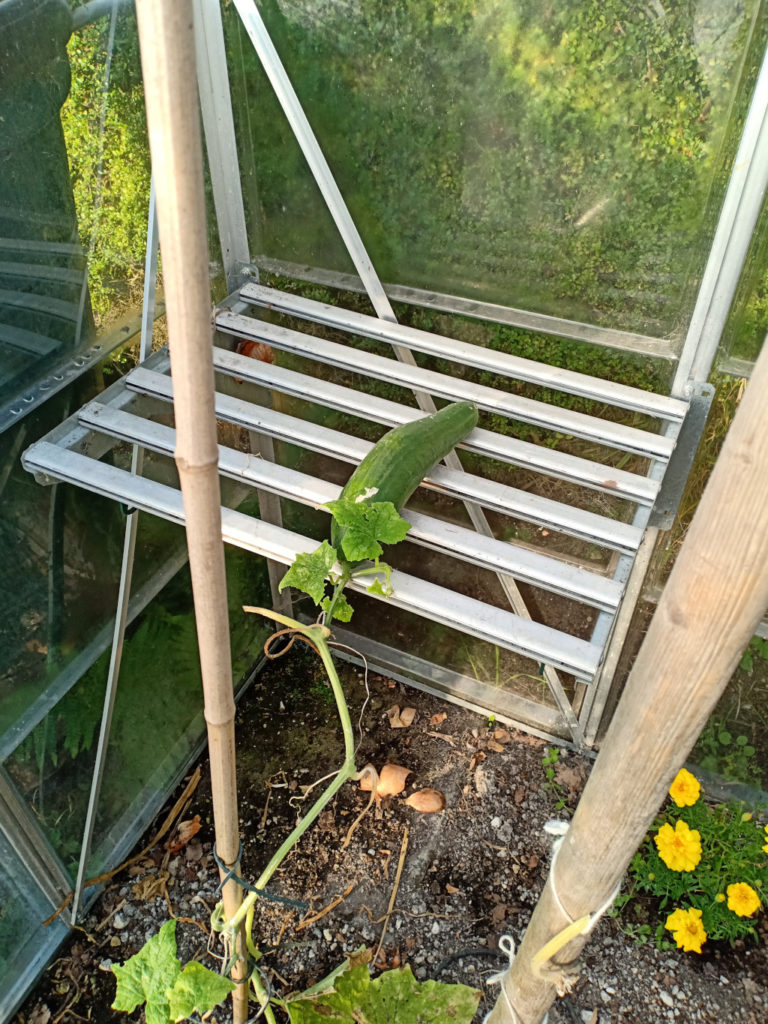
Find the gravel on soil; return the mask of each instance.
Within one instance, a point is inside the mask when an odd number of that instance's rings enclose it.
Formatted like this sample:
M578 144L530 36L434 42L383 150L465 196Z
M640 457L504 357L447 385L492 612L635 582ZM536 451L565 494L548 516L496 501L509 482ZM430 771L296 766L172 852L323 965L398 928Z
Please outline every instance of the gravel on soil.
M486 721L477 714L381 676L369 675L367 695L362 670L343 663L340 668L355 724L360 716L358 765L396 763L410 770L403 794L387 797L365 814L346 845L345 837L369 798L354 782L345 785L271 880L269 892L307 905L306 909L260 900L254 934L273 987L284 994L313 985L362 944L379 951L376 969L409 964L417 978L467 983L483 991L476 1022L490 1010L500 989L488 979L504 968L507 958L498 946L505 935L519 943L548 874L552 840L543 827L550 818L566 818L577 802L592 763L589 758L562 749L548 781L541 762L549 747L545 741ZM210 793L205 762L202 779L182 817L200 816L201 830L180 847L161 844L110 883L17 1015L14 1024L52 1024L85 1019L96 1024L127 1019L110 1008L116 986L110 965L124 962L174 914L182 963L196 957L217 970L219 949L208 938L209 915L217 901ZM715 1024L766 1024L768 1020L768 926L762 913L759 944L705 947L701 956L637 944L622 928L624 918L602 917L582 955L579 978L573 990L550 1009L549 1024ZM264 671L237 707L238 779L244 878L254 879L296 821L304 804L304 788L342 763L343 747L330 691L310 656L293 652ZM406 796L427 787L445 794L445 811L423 815L405 803ZM395 705L416 709L411 725L393 729L387 712ZM222 1006L207 1021L222 1024L230 1018ZM402 856L392 915L387 914Z

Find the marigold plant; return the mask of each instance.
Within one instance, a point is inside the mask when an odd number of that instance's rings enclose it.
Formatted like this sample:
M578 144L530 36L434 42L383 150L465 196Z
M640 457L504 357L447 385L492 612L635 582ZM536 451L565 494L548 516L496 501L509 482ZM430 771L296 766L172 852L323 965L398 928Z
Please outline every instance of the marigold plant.
M748 917L754 915L761 905L761 901L756 891L747 883L740 882L729 885L727 889L727 907L740 917Z
M707 934L702 923L702 911L694 908L685 909L679 908L667 917L665 928L671 931L678 946L686 952L693 951L701 954L701 946L707 939Z
M680 950L700 953L706 941L725 940L731 942L750 935L757 939L756 921L768 898L768 827L755 820L755 811L735 802L712 807L701 798L699 781L689 772L681 770L670 788L671 801L656 820L630 867L631 889L621 902L625 904L640 893L647 893L658 899L658 909L662 912L656 941L664 945L664 935L669 931Z
M696 803L699 798L701 790L700 784L694 775L683 767L678 773L669 790L670 796L678 807L690 806Z

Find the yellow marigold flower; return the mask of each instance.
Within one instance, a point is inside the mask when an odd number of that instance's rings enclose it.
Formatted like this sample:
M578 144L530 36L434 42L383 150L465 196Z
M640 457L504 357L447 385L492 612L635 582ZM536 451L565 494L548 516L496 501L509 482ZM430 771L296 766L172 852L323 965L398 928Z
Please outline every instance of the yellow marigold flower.
M694 775L682 767L678 773L670 788L669 793L675 803L679 807L690 806L696 803L700 794L700 784Z
M702 945L707 939L707 934L702 923L702 911L694 908L686 910L679 908L669 915L665 924L665 928L671 931L678 947L686 952L694 951L700 954Z
M768 853L768 844L767 844L762 847L764 852Z
M748 917L755 913L761 906L761 902L757 893L748 883L736 883L727 886L728 908L741 917Z
M700 861L702 853L700 832L691 828L684 821L678 820L674 828L668 823L664 824L659 830L654 840L661 858L667 867L675 871L693 871Z
M751 821L753 817L753 813L749 812L744 812L741 817L741 821L745 823L746 822Z
M715 898L716 902L721 903L725 902L726 898L725 894L723 893L718 893Z

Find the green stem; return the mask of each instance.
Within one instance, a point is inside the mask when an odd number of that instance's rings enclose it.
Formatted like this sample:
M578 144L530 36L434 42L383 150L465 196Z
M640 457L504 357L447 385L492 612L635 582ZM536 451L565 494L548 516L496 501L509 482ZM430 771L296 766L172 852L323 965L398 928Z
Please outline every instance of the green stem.
M329 633L327 627L316 625L305 626L297 621L267 609L249 608L245 610L258 611L270 618L298 631L313 643L319 652L332 687L343 732L345 747L345 760L339 772L306 814L281 845L255 883L256 888L263 889L274 874L282 861L345 782L357 773L354 758L354 732L345 696L326 639ZM225 927L235 931L246 916L252 917L252 909L259 893L249 893L234 916Z
M332 622L334 609L336 604L346 585L349 581L352 575L351 567L344 565L343 571L342 575L336 584L326 613L325 621L328 626Z

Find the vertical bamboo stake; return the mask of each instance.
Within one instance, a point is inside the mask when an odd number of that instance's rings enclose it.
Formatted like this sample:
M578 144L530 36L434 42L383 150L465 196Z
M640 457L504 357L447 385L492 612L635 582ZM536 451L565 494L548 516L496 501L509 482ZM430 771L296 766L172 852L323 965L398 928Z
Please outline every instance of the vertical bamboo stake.
M503 978L504 990L488 1018L489 1024L538 1024L555 997L557 973L576 957L587 939L574 939L549 961L556 973L538 977L532 966L537 952L569 923L560 905L574 921L597 910L610 898L660 806L675 775L695 743L768 604L768 381L768 344L763 349L634 666L614 718L557 857L556 886L560 907L554 897L552 871L510 970ZM508 999L518 1019L509 1011Z
M137 11L151 155L157 190L157 204L174 394L177 443L175 455L183 495L208 732L216 844L219 857L227 866L235 866L240 856L235 766L233 693L223 545L221 537L220 500L215 420L207 240L192 14L189 0L137 0ZM231 973L238 986L233 996L235 1024L247 1019L246 962L241 958ZM242 900L241 886L230 880L223 888L225 915L231 920ZM244 952L243 934L239 935L238 952Z

